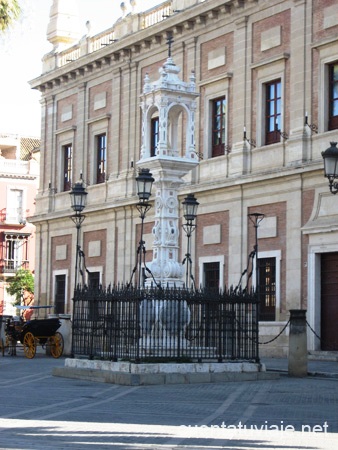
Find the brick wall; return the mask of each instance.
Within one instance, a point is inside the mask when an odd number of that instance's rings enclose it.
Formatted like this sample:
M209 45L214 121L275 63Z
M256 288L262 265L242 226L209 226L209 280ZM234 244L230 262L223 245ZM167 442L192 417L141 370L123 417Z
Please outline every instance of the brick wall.
M57 104L57 129L68 128L72 126L76 126L77 122L77 111L78 103L77 105L78 97L75 93L58 101ZM71 106L71 117L67 121L62 118L65 110L69 110Z
M100 116L106 113L114 113L112 106L112 96L111 81L106 81L108 82L101 83L89 89L89 103L88 114L89 120ZM100 108L95 107L95 100L99 94L105 95L105 106Z
M83 237L83 250L84 248L86 267L95 266L103 266L103 275L102 284L106 284L105 276L106 272L105 268L106 264L107 238L107 231L108 230L104 229L99 230L84 232ZM97 243L98 251L91 253L90 248L90 243Z

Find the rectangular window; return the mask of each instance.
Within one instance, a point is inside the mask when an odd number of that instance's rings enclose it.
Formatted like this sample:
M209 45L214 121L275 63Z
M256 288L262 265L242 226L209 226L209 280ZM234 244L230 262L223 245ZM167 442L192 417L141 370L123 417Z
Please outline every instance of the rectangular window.
M15 273L18 269L23 268L28 268L28 234L24 234L6 233L5 236L5 272L11 272Z
M225 149L226 129L226 101L225 97L221 97L212 101L212 157L216 157L224 154Z
M329 108L329 117L328 130L338 129L338 62L329 65L329 100L328 104Z
M260 309L259 320L264 321L274 321L276 314L276 258L272 257L267 258L258 258L258 277L259 287L260 305Z
M151 119L151 134L150 151L150 155L151 157L156 156L157 152L158 145L159 139L159 118L157 117Z
M54 304L55 308L54 310L55 314L64 314L65 312L66 290L66 275L62 274L63 275L56 275L55 278L55 295Z
M280 135L279 130L281 130L281 113L282 105L281 80L280 79L270 82L265 85L265 145L267 145L280 142Z
M105 133L96 136L96 145L97 163L96 178L96 182L97 184L105 182L106 178L106 164L107 146L107 142L106 135Z
M212 288L219 289L220 275L220 268L219 270L220 265L219 262L210 262L208 263L204 263L204 286L207 288Z
M100 272L89 272L88 275L88 285L91 289L95 290L99 289L100 285Z
M72 144L67 144L62 147L63 151L63 161L64 165L63 176L63 192L71 190L72 176Z
M10 189L8 192L8 200L6 212L6 221L9 223L23 223L23 191L19 189Z

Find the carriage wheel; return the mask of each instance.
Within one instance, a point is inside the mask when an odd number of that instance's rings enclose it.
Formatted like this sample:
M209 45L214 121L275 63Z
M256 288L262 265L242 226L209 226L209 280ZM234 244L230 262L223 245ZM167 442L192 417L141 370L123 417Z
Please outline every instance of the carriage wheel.
M25 356L30 359L34 358L36 351L35 339L34 335L30 332L26 332L23 339L23 347Z
M62 355L64 347L64 340L62 334L56 331L55 335L50 337L50 350L51 354L54 358L58 358Z

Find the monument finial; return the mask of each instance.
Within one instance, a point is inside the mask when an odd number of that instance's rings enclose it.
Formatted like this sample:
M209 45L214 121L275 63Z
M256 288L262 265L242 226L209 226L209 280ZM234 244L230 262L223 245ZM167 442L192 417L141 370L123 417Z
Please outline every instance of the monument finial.
M172 54L172 45L174 41L172 33L172 31L168 31L167 33L167 37L168 53L168 57L171 58Z

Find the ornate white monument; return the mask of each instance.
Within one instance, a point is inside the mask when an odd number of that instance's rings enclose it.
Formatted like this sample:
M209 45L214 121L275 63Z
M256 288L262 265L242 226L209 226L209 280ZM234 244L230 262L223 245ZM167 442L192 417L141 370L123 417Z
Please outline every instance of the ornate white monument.
M179 253L179 213L178 188L183 182L182 178L198 164L198 159L195 147L195 121L196 99L199 95L196 91L194 72L191 74L189 82L182 81L178 76L180 69L175 65L171 55L171 38L169 38L169 56L160 71L160 78L152 83L147 74L145 78L141 105L143 113L141 158L137 164L140 168L149 168L155 180L155 224L153 228L153 260L148 266L158 285L179 287L183 285L183 277L182 263L178 261ZM149 285L155 281L149 277L145 285Z
M194 72L191 74L189 82L182 81L178 76L180 69L175 65L171 55L172 38L168 35L169 53L168 58L160 70L160 78L152 83L147 74L145 78L141 105L143 113L141 158L137 165L141 168L148 168L154 177L155 195L155 224L152 231L153 235L153 260L148 266L153 277L148 277L145 284L147 288L154 284L163 287L174 287L178 288L183 286L183 271L182 264L179 260L179 212L178 189L185 182L181 179L199 164L195 147L195 121L196 101L197 97ZM184 336L184 331L190 320L190 311L185 302L150 300L144 300L141 305L141 322L142 332L144 336L143 343L153 340L157 343L158 348L172 346L176 348L178 344L183 348L188 344ZM143 348L146 353L148 348Z

